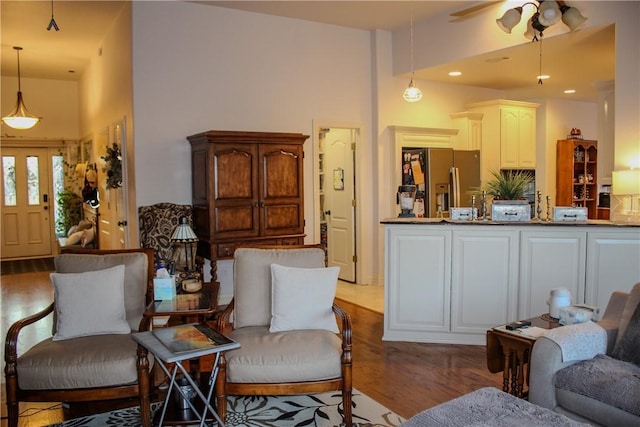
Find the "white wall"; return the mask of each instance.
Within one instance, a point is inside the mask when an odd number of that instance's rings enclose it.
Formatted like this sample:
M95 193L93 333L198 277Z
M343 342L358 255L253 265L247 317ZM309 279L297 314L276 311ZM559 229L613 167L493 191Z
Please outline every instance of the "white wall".
M213 129L312 133L313 119L335 120L362 123L369 127L371 112L370 53L368 32L352 29L183 2L133 2L133 70L137 199L138 206L160 202L191 203L191 178L190 147L185 136ZM314 229L313 214L312 137L305 144L305 202L306 234L311 236ZM361 148L364 153L371 151L370 141L362 140ZM223 262L219 267L221 278L228 276ZM222 293L229 289L224 279Z

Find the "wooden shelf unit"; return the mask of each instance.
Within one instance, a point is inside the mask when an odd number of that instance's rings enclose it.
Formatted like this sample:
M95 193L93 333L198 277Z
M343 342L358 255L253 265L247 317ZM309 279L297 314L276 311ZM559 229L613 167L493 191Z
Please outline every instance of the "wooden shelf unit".
M556 188L556 206L587 207L588 219L598 219L597 207L598 199L597 174L597 141L593 140L571 139L557 140Z

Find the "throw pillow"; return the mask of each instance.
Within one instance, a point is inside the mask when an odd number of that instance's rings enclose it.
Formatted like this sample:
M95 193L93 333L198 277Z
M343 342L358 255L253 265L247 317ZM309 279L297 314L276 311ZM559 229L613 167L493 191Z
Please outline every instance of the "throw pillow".
M65 246L72 246L78 244L81 240L83 233L83 231L76 231L68 237L65 243Z
M85 229L82 233L81 240L81 244L83 248L88 244L89 244L94 241L95 235L95 229L96 228L92 227L88 229Z
M131 330L127 321L124 300L124 277L125 269L124 265L119 265L107 269L80 273L50 273L53 284L56 316L56 332L52 340L56 341L85 336L108 334L128 334Z
M272 264L271 268L272 276L272 314L270 328L270 332L311 329L324 329L335 333L339 332L335 316L332 310L336 290L339 271L339 267L317 268L298 268Z
M620 360L640 365L640 304L638 304L623 334L617 342L612 352L611 356Z

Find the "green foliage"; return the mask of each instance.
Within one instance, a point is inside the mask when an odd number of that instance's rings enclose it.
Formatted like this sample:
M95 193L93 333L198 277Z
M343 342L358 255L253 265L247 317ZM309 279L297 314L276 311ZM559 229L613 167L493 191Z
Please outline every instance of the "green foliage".
M79 223L82 218L82 197L69 189L65 189L57 195L57 202L61 210L61 214L56 221L56 229L66 234L70 227Z
M119 188L123 186L122 177L122 157L119 146L114 142L111 147L107 147L107 155L101 158L105 160L106 164L105 168L103 168L103 172L106 172L107 176L107 186L110 188Z
M501 200L518 200L524 198L524 195L527 188L533 181L532 175L526 171L511 171L511 170L503 172L492 170L490 172L493 177L485 186L485 190L487 194L492 196L496 199Z

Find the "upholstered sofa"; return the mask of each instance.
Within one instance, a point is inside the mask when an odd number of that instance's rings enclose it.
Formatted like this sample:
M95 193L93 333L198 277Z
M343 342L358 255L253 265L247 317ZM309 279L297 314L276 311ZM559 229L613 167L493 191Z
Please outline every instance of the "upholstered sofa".
M614 426L640 426L640 283L636 283L630 293L613 292L602 320L596 324L591 322L554 329L537 340L531 355L529 401L540 406L550 409L574 419L595 425Z

